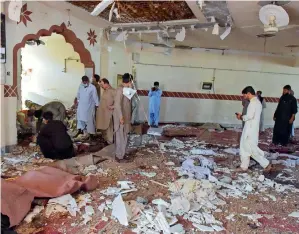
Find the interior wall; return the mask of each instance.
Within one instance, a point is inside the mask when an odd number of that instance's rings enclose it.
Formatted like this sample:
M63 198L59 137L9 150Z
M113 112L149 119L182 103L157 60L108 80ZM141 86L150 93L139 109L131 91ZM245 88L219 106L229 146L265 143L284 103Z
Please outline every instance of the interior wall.
M18 23L8 18L8 11L9 1L4 2L4 11L6 15L6 34L7 42L6 48L7 52L6 57L6 63L4 68L6 72L5 77L1 77L1 81L6 85L13 85L13 49L15 45L21 42L26 35L31 34L37 34L41 29L49 30L54 24L59 26L63 23L67 24L69 18L72 24L68 28L74 32L77 38L83 42L86 49L88 49L95 64L95 73L100 73L100 54L99 33L102 31L100 22L98 26L84 21L84 14L80 15L81 19L74 17L70 11L70 18L66 9L60 11L46 5L41 2L35 1L23 1L21 5L27 4L27 11L31 12L29 16L30 20L26 20L26 25L22 21ZM19 108L20 100L19 101L14 93L8 97L1 96L4 100L3 106L7 107L4 121L6 134L5 135L5 139L1 139L1 145L13 145L17 143L16 116L17 105ZM93 43L88 39L90 30L94 31L97 42ZM69 89L66 85L65 89ZM17 87L19 92L20 92L19 87ZM77 91L78 85L75 90ZM85 14L89 16L88 13Z
M214 89L216 94L240 95L242 90L246 86L251 85L257 90L263 90L263 96L270 97L280 97L282 91L282 87L287 84L291 85L295 93L299 95L299 68L292 67L293 60L288 58L269 57L265 57L249 55L226 55L198 52L187 50L173 50L171 55L167 56L155 49L155 52L143 51L134 51L140 53L139 60L135 64L137 75L137 79L138 89L148 90L153 84L154 81L159 81L162 90L167 91L185 92L208 93L214 93L213 91L205 91L201 90L201 84L205 81L211 82L215 76ZM235 101L204 99L176 98L166 98L162 98L161 111L161 122L216 122L221 124L234 125L241 124L235 117L235 112L239 112L243 109L240 101ZM122 45L114 43L109 59L111 63L116 62L114 71L121 72L125 72L131 69L130 64L127 60L129 56L127 52ZM272 116L278 103L268 103L265 112L265 126L273 126ZM147 110L148 104L148 97L141 97L143 104ZM111 71L111 77L115 78L115 74ZM295 124L298 125L299 121L297 119ZM201 68L189 68L191 67L203 67ZM145 116L141 112L140 117ZM212 74L215 68L215 75Z
M53 34L49 37L42 37L41 40L46 44L38 46L26 45L22 50L22 66L23 70L21 86L22 92L22 101L23 105L27 99L42 105L54 100L59 100L67 107L71 106L76 95L82 77L85 73L84 64L81 63L79 54L75 52L71 44L65 42L64 36L57 34ZM65 59L75 59L73 60L66 60L66 72L64 72L65 66Z

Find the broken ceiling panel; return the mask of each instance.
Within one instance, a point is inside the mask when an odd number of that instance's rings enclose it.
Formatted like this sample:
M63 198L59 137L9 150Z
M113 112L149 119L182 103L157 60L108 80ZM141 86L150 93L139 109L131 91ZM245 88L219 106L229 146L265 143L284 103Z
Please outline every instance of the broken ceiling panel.
M147 22L151 22L155 21L158 22L174 20L192 19L196 18L191 10L185 1L117 1L115 5L115 9L117 7L120 18L113 16L111 22L116 23L124 23ZM86 10L91 13L95 7L101 2L99 1L70 1L70 3ZM112 6L111 5L105 9L99 16L109 21L109 13Z
M227 24L231 25L232 24L231 20L231 16L229 10L227 6L227 2L225 1L204 1L204 5L203 6L202 11L205 17L208 19L212 17L215 17L216 21L219 25L221 27L226 27L226 23Z

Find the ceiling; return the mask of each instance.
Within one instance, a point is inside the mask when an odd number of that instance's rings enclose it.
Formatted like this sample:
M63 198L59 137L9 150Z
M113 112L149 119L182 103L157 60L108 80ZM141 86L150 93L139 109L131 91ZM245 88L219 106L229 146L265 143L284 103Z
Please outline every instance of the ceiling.
M111 21L114 23L124 23L141 22L164 21L188 19L196 18L189 7L185 1L175 1L177 2L169 1L116 1L115 8L117 8L120 15L119 19L114 16ZM101 1L70 1L70 3L86 10L91 13L93 10ZM109 18L109 14L112 4L98 16L108 20Z
M294 25L290 29L280 30L274 37L265 39L263 38L257 38L257 35L263 33L263 26L259 19L259 11L261 7L256 1L205 1L201 9L196 2L182 1L116 1L115 8L117 8L120 18L113 16L109 27L116 25L120 28L124 25L137 28L143 24L137 24L135 23L153 22L165 22L165 21L198 19L198 23L204 23L211 22L211 15L215 18L220 27L220 35L213 35L211 26L207 31L202 29L197 29L191 30L190 25L186 25L186 36L184 41L180 42L173 40L176 46L185 46L205 48L228 49L256 52L264 52L282 54L299 53L299 1L292 1L282 6L288 13L290 20L289 25ZM90 13L100 1L72 1L71 4L84 9ZM142 33L142 41L159 44L156 33ZM222 41L219 36L225 31L225 25L232 25L231 33ZM108 21L111 5L98 16L99 17ZM130 34L128 39L141 41L137 34ZM176 33L170 33L171 38L175 37Z

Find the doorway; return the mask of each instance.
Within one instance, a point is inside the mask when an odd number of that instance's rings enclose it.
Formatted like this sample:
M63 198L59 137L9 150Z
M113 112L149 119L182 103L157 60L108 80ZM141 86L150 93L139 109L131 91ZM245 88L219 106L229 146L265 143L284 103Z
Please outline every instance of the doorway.
M25 45L21 50L21 78L20 89L22 108L23 110L25 107L25 101L29 100L39 105L43 105L54 100L62 102L67 108L71 107L76 96L79 85L82 77L85 73L85 67L80 58L80 55L76 52L71 44L67 43L62 35L53 32L50 36L43 36L38 39L25 41Z

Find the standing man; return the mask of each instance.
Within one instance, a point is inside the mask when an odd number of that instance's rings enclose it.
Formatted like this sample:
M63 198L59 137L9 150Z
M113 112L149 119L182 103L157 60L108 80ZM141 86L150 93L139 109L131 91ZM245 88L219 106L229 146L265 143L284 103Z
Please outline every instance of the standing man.
M295 133L294 122L292 125L291 138L292 139L295 137ZM293 97L294 96L294 92L292 89L290 93ZM297 109L298 107L298 102L296 98L295 97L297 104Z
M260 127L259 131L262 132L264 132L265 128L264 130L264 109L266 108L266 104L265 100L262 96L262 91L257 91L257 96L262 105L262 110L260 123Z
M159 88L159 82L154 82L154 87L152 87L148 94L149 98L149 125L152 127L158 128L160 113L160 104L161 100L162 92Z
M247 115L237 114L237 118L245 122L245 124L242 133L240 145L240 149L241 163L240 167L238 171L243 171L241 172L247 171L249 166L250 158L251 157L256 161L263 167L265 172L269 172L272 166L269 161L265 158L264 153L258 146L259 130L259 126L260 118L262 110L262 106L260 102L255 95L254 89L250 85L244 89L242 93L245 98L250 101L247 111Z
M274 114L273 121L274 119L275 123L273 131L273 137L272 141L274 145L282 144L280 145L285 146L289 143L290 135L291 137L292 126L295 119L295 115L297 112L297 100L290 94L291 88L290 84L283 87L283 94L280 99L276 110Z
M96 128L103 131L104 138L107 142L108 144L112 144L113 142L113 112L114 106L113 108L115 95L116 90L111 87L108 80L106 78L102 78L100 84L101 86L104 90L99 107L97 110L96 117Z
M96 89L94 85L90 84L89 79L87 76L83 76L82 79L82 83L79 88L78 90L77 97L78 106L77 113L77 126L78 132L76 136L83 133L84 130L87 130L87 133L89 133L92 139L93 134L95 134L95 111L96 109L99 105L99 100Z
M100 76L96 74L95 73L92 80L92 84L95 86L99 100L100 102L101 94L101 87L99 83L100 81Z
M131 124L134 125L138 125L138 121L139 121L138 117L139 103L139 97L136 95L134 95L131 100L132 112ZM133 89L137 89L136 79L135 78L132 82L132 85Z
M131 100L124 95L124 89L131 88L131 84L132 76L126 72L122 77L122 83L116 90L116 94L114 102L114 106L113 119L114 123L115 141L115 150L116 160L119 162L127 162L124 158L126 151L128 139L128 135L130 131L131 119Z
M247 113L247 109L250 102L247 98L246 100L246 95L247 94L243 93L244 91L243 89L242 93L243 97L242 102L243 109L242 110L242 115L246 115ZM246 121L242 121L242 126L244 129L245 122Z

